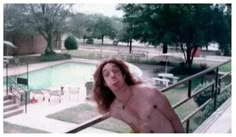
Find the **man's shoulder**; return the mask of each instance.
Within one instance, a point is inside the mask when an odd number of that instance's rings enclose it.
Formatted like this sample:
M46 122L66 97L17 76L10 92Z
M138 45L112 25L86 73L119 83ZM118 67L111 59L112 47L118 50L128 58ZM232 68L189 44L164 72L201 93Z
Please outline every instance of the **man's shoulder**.
M160 93L160 91L155 87L151 85L147 84L138 84L140 85L136 85L136 89L139 93L152 96Z
M143 90L146 91L157 91L159 90L155 87L149 84L143 83L136 85L136 89L142 90L143 92Z

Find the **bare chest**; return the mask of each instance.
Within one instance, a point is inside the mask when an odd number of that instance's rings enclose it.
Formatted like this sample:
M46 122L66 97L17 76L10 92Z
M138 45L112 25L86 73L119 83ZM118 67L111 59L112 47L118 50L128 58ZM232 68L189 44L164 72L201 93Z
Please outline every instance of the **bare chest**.
M158 108L157 104L154 103L154 102L146 100L145 101L141 99L139 100L138 101L136 97L136 100L131 102L130 103L124 110L121 104L118 104L116 107L116 114L117 118L138 129L142 132L172 132L173 129L172 128L169 121L166 118L161 112Z
M113 113L113 117L117 118L127 123L128 124L135 125L137 127L142 123L145 121L147 121L152 109L147 101L146 102L141 100L132 100L134 101L130 101L128 105L124 108L122 104L116 103L118 104L114 105L112 111L113 109L112 115Z

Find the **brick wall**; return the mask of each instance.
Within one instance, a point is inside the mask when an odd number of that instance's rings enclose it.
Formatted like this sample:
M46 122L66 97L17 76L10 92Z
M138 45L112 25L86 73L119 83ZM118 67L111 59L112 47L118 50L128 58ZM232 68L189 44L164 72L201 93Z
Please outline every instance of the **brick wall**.
M17 33L19 34L13 33L15 34L8 33L4 33L4 40L6 40L10 41L14 44L15 44L17 48L16 49L10 48L8 48L8 55L12 55L16 56L21 55L38 54L40 54L44 52L46 48L47 44L46 40L40 35L33 35L35 36L21 34ZM54 41L54 47L61 49L61 43L59 38L56 39L60 41L58 42ZM4 55L6 55L6 50L4 45Z

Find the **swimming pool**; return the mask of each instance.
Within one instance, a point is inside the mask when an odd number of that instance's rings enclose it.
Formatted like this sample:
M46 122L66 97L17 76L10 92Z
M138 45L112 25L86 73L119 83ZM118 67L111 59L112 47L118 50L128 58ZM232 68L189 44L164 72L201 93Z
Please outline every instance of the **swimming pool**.
M57 87L68 84L77 85L85 84L85 82L90 81L92 81L91 80L96 69L96 65L94 64L84 63L72 62L68 62L70 63L65 63L57 65L34 71L29 72L29 81L28 79L29 86L29 90L33 91L36 90L45 89L53 87ZM133 74L140 77L142 76L142 72L139 68L134 65L127 63L132 74ZM21 75L16 76L22 78L27 78L27 74L23 74ZM17 77L13 76L12 76L13 79Z
M32 90L44 89L52 87L55 87L72 83L75 84L81 85L81 83L86 83L84 82L89 81L93 74L96 68L96 65L94 64L80 63L63 63L65 64L61 64L53 66L38 70L30 72L29 73L29 90L34 91ZM25 74L21 75L20 75L17 77L23 78L27 78L27 75Z

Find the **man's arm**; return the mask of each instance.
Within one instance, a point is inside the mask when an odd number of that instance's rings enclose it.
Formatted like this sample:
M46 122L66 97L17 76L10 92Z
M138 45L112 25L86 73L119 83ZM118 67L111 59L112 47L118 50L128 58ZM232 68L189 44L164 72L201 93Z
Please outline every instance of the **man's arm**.
M168 100L162 93L157 90L156 92L156 96L158 101L157 105L161 113L169 120L173 127L175 131L175 132L179 133L183 133L185 132L181 122L178 116L173 109Z

